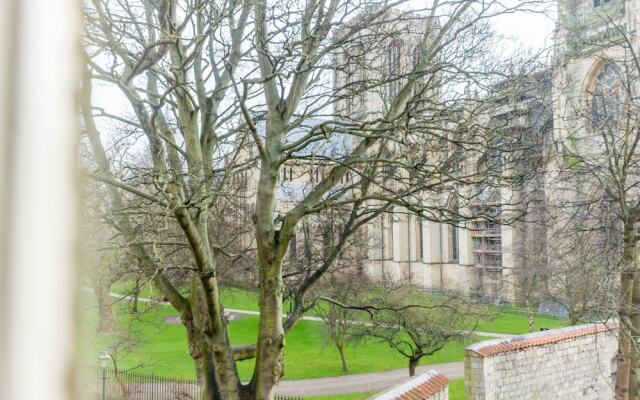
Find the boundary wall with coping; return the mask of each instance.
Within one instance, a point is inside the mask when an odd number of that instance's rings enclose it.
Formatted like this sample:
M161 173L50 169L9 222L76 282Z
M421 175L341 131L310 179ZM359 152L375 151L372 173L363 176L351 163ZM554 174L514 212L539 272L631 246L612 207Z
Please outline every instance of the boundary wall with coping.
M604 400L613 399L613 385L615 380L617 347L617 323L581 325L539 332L502 339L483 341L470 346L465 351L465 389L468 400L511 400L567 399Z

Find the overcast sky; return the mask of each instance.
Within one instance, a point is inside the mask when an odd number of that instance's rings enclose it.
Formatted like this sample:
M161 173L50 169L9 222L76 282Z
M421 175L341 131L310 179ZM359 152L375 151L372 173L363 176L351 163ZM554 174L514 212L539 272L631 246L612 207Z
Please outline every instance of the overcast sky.
M504 15L497 18L494 22L494 26L496 30L510 39L506 41L506 45L511 45L522 46L536 50L552 44L552 35L555 25L555 21L550 17L539 14L528 14L520 13L518 14Z

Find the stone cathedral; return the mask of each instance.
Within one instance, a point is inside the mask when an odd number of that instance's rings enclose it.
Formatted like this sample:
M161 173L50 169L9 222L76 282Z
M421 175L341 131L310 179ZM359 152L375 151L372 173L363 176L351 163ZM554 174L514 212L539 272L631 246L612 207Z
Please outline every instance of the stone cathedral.
M542 188L537 182L523 182L519 192L503 193L507 197L536 196L538 205L527 211L532 220L542 221L555 210L549 204L559 205L566 199L553 166L572 161L568 153L585 152L601 144L589 137L589 124L593 124L593 118L584 118L585 113L592 117L608 106L605 96L618 90L620 65L617 61L630 56L619 44L622 37L629 37L637 50L636 36L627 34L636 32L639 0L563 0L558 2L558 24L555 33L554 65L527 78L527 83L500 108L487 118L499 119L513 112L523 104L538 104L549 111L545 119L534 113L514 120L512 129L528 129L542 144L538 157L548 157L552 160ZM410 279L412 283L427 290L447 290L458 291L499 302L523 302L523 295L535 271L555 262L547 244L557 241L550 225L518 223L503 225L481 219L466 221L463 227L420 220L409 213L391 212L369 222L366 228L369 246L362 268L368 275L390 279ZM283 167L281 179L282 190L277 203L286 210L308 184L321 179L325 172L320 167L310 171L301 171L299 166L292 165ZM401 53L398 46L416 46L420 34L414 37L394 38L385 45L386 56L371 61L373 68L392 69L411 63L411 52ZM362 109L375 110L384 106L379 99L364 93L357 99L340 102L335 106L352 115ZM479 196L471 205L480 211L493 208L491 196ZM353 72L335 74L335 84L343 85L359 73L355 65ZM294 254L301 241L294 238L289 252ZM248 188L255 188L255 182L249 182ZM374 65L378 61L389 65ZM389 96L395 88L391 84Z

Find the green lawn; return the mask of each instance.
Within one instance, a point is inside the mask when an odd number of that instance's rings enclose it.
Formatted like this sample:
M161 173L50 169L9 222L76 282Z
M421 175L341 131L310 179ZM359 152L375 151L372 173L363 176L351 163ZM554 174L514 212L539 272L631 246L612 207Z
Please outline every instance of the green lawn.
M259 311L258 300L258 295L256 291L233 287L225 287L221 289L221 300L224 306L228 308L253 311ZM126 281L124 282L117 282L112 286L111 291L117 293L129 295L132 294L135 283L134 281ZM160 293L155 289L151 283L145 283L141 288L140 293L140 297L162 300ZM285 302L285 312L288 308L289 303Z
M229 308L257 311L258 309L258 297L257 292L246 289L231 287L221 289L223 303ZM162 297L156 288L148 281L141 282L142 286L140 292L140 297L149 298L160 300ZM136 282L129 280L128 281L118 282L112 285L111 291L116 293L125 294L132 294Z
M481 320L477 325L476 330L482 332L490 332L512 334L519 334L528 333L529 329L529 322L527 316L522 309L508 306L490 307L489 312L490 316L485 320ZM258 311L258 297L256 293L248 290L235 288L226 288L222 290L222 302L228 308ZM563 327L568 325L568 320L566 319L543 316L535 316L535 325L537 330L541 327L552 328ZM285 302L285 311L289 305Z
M142 370L164 376L193 378L193 365L188 351L184 328L180 325L171 325L163 322L166 317L176 315L175 311L169 306L142 306L145 311L140 318L128 321L121 317L121 331L133 332L137 343L117 359L120 368L127 369L138 367ZM300 321L287 336L285 352L285 379L298 379L341 375L339 356L336 349L327 340L323 323L312 321ZM384 344L370 341L347 348L347 358L350 369L349 373L359 373L393 369L406 367L406 360ZM230 336L234 344L254 343L258 322L258 317L248 316L230 323ZM462 360L464 348L468 343L451 343L438 353L424 359L425 364L441 363ZM94 358L105 347L112 347L109 343L121 343L124 335L120 334L109 338L99 337L92 341L96 344L87 352L88 359ZM250 378L253 363L250 359L239 363L239 369L242 379ZM91 325L95 326L95 309L90 309L87 314Z
M141 287L139 296L146 298L154 298L159 300L161 297L158 291L153 286L150 281L141 281ZM131 295L135 286L135 281L124 281L122 282L117 282L112 285L111 290L113 292L125 295Z
M511 334L520 334L527 333L529 329L529 324L527 316L523 309L510 306L497 306L488 308L489 317L485 320L480 320L475 330L483 332L491 332ZM221 289L221 299L224 306L228 308L255 311L259 310L258 303L258 294L254 291L238 288L229 287ZM541 327L552 328L563 327L568 325L568 320L566 319L543 316L536 316L535 321L536 331ZM131 293L133 286L133 282L118 282L112 286L112 291L119 293ZM159 298L158 292L152 288L150 283L143 286L140 296L145 297ZM288 301L284 306L285 311L288 310ZM313 311L307 315L314 315Z
M529 332L529 322L527 316L519 313L517 314L507 309L494 315L488 320L484 321L480 321L475 330L481 332L490 332L512 334L521 334ZM536 316L534 319L536 331L541 327L552 328L564 327L568 325L568 319L554 319L550 317Z
M521 334L529 332L529 323L527 315L520 310L512 307L493 307L489 309L490 316L485 320L479 321L475 330L482 332L490 332L510 334ZM258 310L258 298L256 293L241 289L231 288L227 288L222 291L222 302L228 308L248 310ZM567 319L549 317L536 315L534 319L536 330L541 327L552 328L564 327L569 324ZM468 327L473 329L473 324ZM284 309L287 310L287 302ZM312 312L307 315L315 315Z
M123 333L107 337L95 337L96 313L95 307L89 306L83 320L91 347L85 351L88 364L94 363L98 353L105 348L112 349L115 342L117 348L125 348L117 358L119 367L125 369L137 368L142 371L170 377L193 378L193 365L189 355L183 325L166 324L164 318L178 314L169 306L152 306L141 302L140 309L144 311L137 319L130 319L125 312L126 303L117 303L113 308L121 313L119 320L120 332L132 332L133 342L129 343ZM341 375L339 356L334 346L327 341L324 323L312 321L300 321L287 336L285 352L285 379L300 379ZM351 374L393 369L406 367L406 360L384 344L368 341L347 348L347 359ZM480 331L507 333L527 333L528 321L525 315L508 312L502 312L489 321L483 321L476 329ZM234 344L254 343L259 319L254 316L246 316L230 323L230 337ZM256 292L239 289L227 288L222 291L222 301L227 308L258 310ZM482 338L463 343L451 343L439 352L422 360L424 364L431 364L463 360L464 347L473 341L490 339ZM567 325L565 320L537 317L536 327L554 327ZM239 371L243 379L249 379L254 362L247 360L239 363ZM125 284L114 285L113 291L126 294L130 287ZM148 285L143 288L142 297L157 296ZM463 386L458 387L451 390L463 394ZM94 299L88 298L88 304L95 304Z
M454 379L449 382L449 400L466 400L465 392L464 379L460 378L461 379Z

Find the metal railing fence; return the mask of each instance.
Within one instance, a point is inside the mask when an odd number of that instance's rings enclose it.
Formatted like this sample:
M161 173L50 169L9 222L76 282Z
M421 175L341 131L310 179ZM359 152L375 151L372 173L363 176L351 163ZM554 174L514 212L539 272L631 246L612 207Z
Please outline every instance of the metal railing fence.
M151 374L133 371L116 371L110 368L103 369L99 367L93 367L85 370L86 374L83 379L82 394L82 399L94 400L200 400L200 389L197 381L164 377ZM277 394L273 400L303 400L303 397L291 397Z

